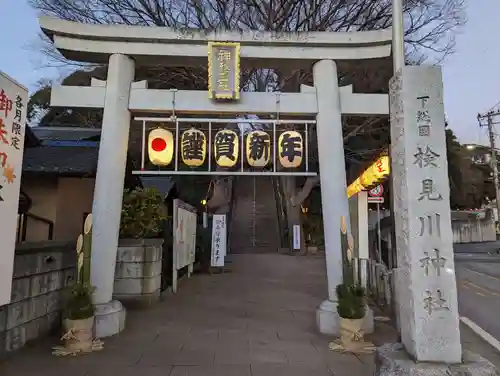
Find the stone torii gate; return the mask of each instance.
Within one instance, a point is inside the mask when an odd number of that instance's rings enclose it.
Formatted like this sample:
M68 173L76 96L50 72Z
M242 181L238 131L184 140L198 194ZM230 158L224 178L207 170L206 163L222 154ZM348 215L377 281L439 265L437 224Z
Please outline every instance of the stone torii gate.
M318 327L323 333L336 334L339 330L335 288L342 280L342 264L340 231L341 217L349 224L341 115L384 115L388 113L388 96L384 94L355 94L350 87L338 87L337 64L359 60L389 57L393 48L394 76L390 83L391 133L391 165L397 253L396 292L402 343L385 345L377 350L377 374L381 376L398 375L497 375L495 368L487 360L461 351L459 321L453 253L445 136L442 78L440 67L404 66L403 20L402 0L393 0L393 30L378 31L341 33L323 32L306 33L232 32L211 32L117 25L89 25L41 17L41 28L53 41L56 48L68 59L109 65L106 83L96 81L89 87L53 87L51 102L53 106L104 108L93 208L95 222L93 236L92 283L97 289L94 296L96 307L96 334L100 337L112 335L123 329L126 314L120 302L112 300L114 276L131 112L169 113L174 109L180 113L219 115L223 113L254 114L276 114L275 93L241 93L237 102L219 103L210 100L206 92L149 90L146 82L134 82L135 64L150 65L196 66L207 62L207 43L212 42L234 42L239 46L242 66L288 69L313 68L314 88L304 88L301 93L280 93L280 113L289 116L315 116L317 130L328 286L328 297L317 310Z
M299 93L280 93L280 113L284 115L316 117L322 200L328 285L328 297L318 310L318 324L321 332L335 334L339 332L335 287L342 282L342 266L340 247L340 222L343 215L349 224L341 115L388 115L388 96L384 94L354 94L351 86L339 87L336 61L348 61L389 57L391 50L391 30L347 33L317 32L310 33L230 32L207 32L187 30L173 30L163 27L148 27L113 25L90 25L42 17L40 23L42 29L52 40L56 48L68 59L94 63L108 64L107 82L94 80L90 87L53 86L50 105L55 106L103 108L102 132L93 204L94 229L93 234L92 283L96 288L94 299L96 306L96 333L100 337L112 335L123 329L125 313L119 301L112 301L114 275L131 113L168 113L175 109L176 113L207 114L218 115L222 113L255 114L276 114L275 93L242 92L238 101L229 103L220 103L210 100L206 91L173 91L148 89L146 82L134 82L135 64L185 66L206 64L208 42L239 42L242 68L247 66L260 67L313 68L314 86Z

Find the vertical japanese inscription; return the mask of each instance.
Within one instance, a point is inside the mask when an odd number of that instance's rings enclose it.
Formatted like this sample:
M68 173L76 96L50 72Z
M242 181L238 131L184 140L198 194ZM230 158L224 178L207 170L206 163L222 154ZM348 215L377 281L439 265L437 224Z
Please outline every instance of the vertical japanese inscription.
M22 129L21 125L24 105L22 96L16 93L14 102L9 96L5 89L0 87L0 165L3 181L0 179L0 202L5 200L2 191L6 184L9 185L14 183L17 177L16 172L16 166L13 154L9 157L11 149L20 150L21 146ZM9 130L9 122L12 121L12 125Z
M218 100L235 100L239 99L240 83L240 47L239 43L210 42L208 48L208 52L209 98Z
M216 263L218 263L220 259L220 252L221 232L221 222L220 220L216 220L215 223L215 259Z
M419 138L426 138L425 143L417 145L413 164L422 170L429 171L430 174L437 172L442 173L438 169L441 156L430 143L431 137L432 121L428 107L430 96L426 95L417 97L418 107L416 114L416 121ZM430 272L433 269L433 277L437 278L441 277L441 269L445 267L447 260L436 247L429 247L426 240L434 237L441 238L441 216L438 212L431 215L424 214L418 217L420 224L420 230L418 236L423 239L423 255L419 260L423 272L426 277L432 276ZM435 201L439 202L443 200L442 194L437 191L435 181L432 175L428 175L421 182L420 193L417 198L418 202L429 201L433 202ZM438 289L434 295L428 288L424 300L424 308L430 316L434 312L442 310L450 310L441 290Z
M419 136L430 136L431 128L432 124L431 119L427 105L430 98L429 96L420 96L416 98L419 102L419 109L417 110L416 117Z
M0 253L2 260L0 264L0 305L9 303L12 296L12 270L15 250L17 221L19 201L20 181L23 156L24 136L28 91L5 74L0 71L0 214L0 238L2 242Z

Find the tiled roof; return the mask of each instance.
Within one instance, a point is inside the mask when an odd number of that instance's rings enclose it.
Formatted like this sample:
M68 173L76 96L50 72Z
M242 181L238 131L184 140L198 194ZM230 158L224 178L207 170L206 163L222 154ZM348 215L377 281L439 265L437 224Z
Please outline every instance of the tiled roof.
M95 174L98 157L98 147L69 147L47 146L39 146L41 147L26 148L24 152L23 165L23 173L40 173L66 175L91 175Z
M174 186L176 182L170 177L157 177L141 176L140 179L141 183L144 188L155 188L165 197L167 197Z
M32 127L31 129L32 131L40 141L50 140L55 141L55 140L64 141L71 141L86 140L90 138L95 138L101 135L101 129L90 128L68 127Z

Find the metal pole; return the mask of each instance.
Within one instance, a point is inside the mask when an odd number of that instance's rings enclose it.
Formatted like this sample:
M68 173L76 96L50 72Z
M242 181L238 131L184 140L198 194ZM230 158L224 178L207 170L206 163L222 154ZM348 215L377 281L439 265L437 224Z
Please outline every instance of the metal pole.
M141 161L141 170L144 170L145 166L145 157L146 139L146 121L143 121L142 124L142 142Z
M241 172L245 171L244 170L244 154L245 150L244 139L244 131L243 127L240 128L241 136L241 143L240 147L241 161Z
M176 126L175 135L176 133L175 140L175 163L175 171L178 171L178 158L180 153L179 152L179 121L177 121L175 122Z
M306 163L305 170L307 173L309 170L309 145L308 134L309 130L307 122L305 125L305 159Z
M381 218L380 213L380 205L377 201L377 220L378 226L377 224L378 243L378 247L380 258L379 262L382 263L382 248L381 229L380 222Z
M405 66L404 41L404 28L403 5L403 0L392 0L392 44L393 66L394 73L398 72L402 68Z
M500 220L500 185L498 173L498 168L497 155L495 141L495 134L493 118L498 115L500 115L500 111L490 111L485 114L478 114L477 118L479 123L480 127L485 125L481 123L481 119L486 118L490 144L490 151L491 157L490 161L493 174L493 179L495 190L495 197L497 213L495 220L498 221Z
M273 122L273 172L276 172L276 135L276 122Z
M488 128L490 144L491 154L491 161L493 173L495 191L495 195L497 212L497 216L496 221L500 220L500 188L498 172L498 165L496 151L495 141L495 137L493 123L493 115L490 111L487 115Z
M208 169L209 173L211 171L212 153L212 124L210 121L208 124Z

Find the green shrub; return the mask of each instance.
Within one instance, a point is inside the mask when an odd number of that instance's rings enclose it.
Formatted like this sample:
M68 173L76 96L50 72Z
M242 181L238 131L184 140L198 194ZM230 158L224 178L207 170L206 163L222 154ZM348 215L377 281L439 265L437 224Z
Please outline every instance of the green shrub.
M154 188L136 188L132 190L124 189L120 228L120 238L126 238L141 239L158 237L164 228L164 222L167 217L162 195Z
M76 283L69 292L69 298L68 298L64 312L64 317L71 320L76 320L85 319L94 316L94 306L92 302L92 295L93 289L87 284L80 283Z
M364 318L366 309L365 290L361 285L357 284L339 284L336 289L337 294L338 302L337 312L341 318L352 319L360 319Z

